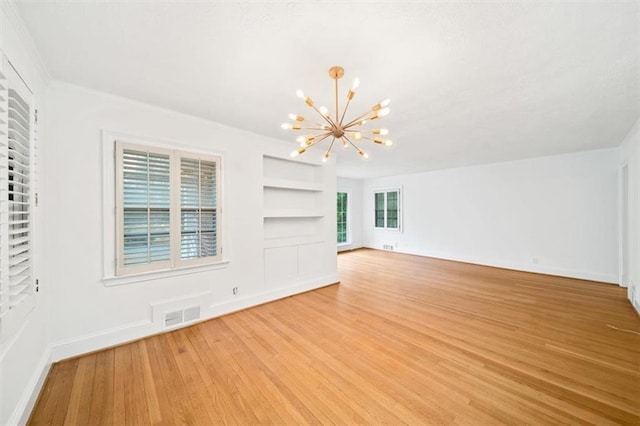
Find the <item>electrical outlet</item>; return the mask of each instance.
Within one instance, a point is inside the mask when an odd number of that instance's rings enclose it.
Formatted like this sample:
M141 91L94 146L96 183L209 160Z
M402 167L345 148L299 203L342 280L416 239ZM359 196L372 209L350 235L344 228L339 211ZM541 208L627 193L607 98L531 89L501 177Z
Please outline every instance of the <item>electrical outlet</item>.
M232 291L233 293L233 295L237 295L238 293L238 287L233 287Z

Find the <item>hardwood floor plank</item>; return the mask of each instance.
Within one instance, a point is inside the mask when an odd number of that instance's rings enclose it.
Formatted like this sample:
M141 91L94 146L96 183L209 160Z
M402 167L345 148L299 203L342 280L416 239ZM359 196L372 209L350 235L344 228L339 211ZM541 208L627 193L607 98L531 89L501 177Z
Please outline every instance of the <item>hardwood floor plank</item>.
M79 425L88 424L92 396L93 384L96 368L96 356L81 357L78 361L78 365L72 386L71 396L70 394L68 408L64 423L68 425Z
M29 423L34 424L79 424L102 425L141 424L462 424L640 424L640 336L610 327L640 332L640 320L627 301L624 289L600 283L371 250L360 250L338 255L341 285L326 287L84 357L54 364Z
M113 349L104 351L95 354L96 361L95 370L88 424L113 425L113 413L112 409L114 402L114 355L115 351Z

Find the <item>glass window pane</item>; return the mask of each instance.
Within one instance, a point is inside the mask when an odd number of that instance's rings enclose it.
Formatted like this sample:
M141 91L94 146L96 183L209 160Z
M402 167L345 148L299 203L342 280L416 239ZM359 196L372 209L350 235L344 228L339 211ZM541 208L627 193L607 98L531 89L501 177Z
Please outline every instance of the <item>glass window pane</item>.
M348 228L347 224L348 198L348 194L344 192L337 192L337 243L344 243L348 241L348 234L347 236Z
M384 227L385 219L385 193L375 193L374 198L375 196L375 227L382 228Z
M387 216L387 220L386 227L394 229L398 228L398 191L391 191L386 193L387 199L387 210L386 208Z

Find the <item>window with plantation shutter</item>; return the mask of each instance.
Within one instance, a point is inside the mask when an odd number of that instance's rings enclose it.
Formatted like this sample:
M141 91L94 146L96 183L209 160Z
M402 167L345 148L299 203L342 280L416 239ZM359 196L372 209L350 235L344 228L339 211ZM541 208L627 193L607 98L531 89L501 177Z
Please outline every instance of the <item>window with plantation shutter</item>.
M3 56L0 74L0 317L3 321L2 328L6 329L4 321L12 319L19 322L33 304L34 298L32 221L34 184L33 164L35 145L34 112L31 102L31 93L8 61ZM12 311L22 313L12 317Z
M217 214L216 210L217 200L217 163L213 161L208 161L197 158L190 158L182 157L180 178L181 188L180 202L181 234L181 259L186 260L217 256Z
M213 263L220 259L219 236L219 208L220 158L123 142L116 142L117 188L116 192L117 228L117 275L126 275L193 265Z

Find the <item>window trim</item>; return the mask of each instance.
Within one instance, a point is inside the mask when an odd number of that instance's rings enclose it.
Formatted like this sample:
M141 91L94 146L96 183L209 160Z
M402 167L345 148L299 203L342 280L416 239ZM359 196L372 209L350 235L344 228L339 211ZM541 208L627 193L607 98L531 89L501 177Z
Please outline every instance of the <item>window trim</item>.
M126 133L102 128L102 192L103 196L102 205L102 254L103 258L101 280L104 286L115 286L165 278L226 268L230 263L229 252L226 248L228 239L228 227L226 221L226 214L223 209L226 204L226 179L222 174L225 169L226 159L224 151L205 150L200 146L159 138L141 137ZM117 275L117 251L118 243L116 223L116 141L121 141L129 144L142 146L146 149L156 149L175 150L204 157L215 156L219 158L220 176L218 183L218 226L222 231L218 239L220 253L214 261L204 264L186 264L164 269L156 269L123 275Z
M338 193L347 193L346 226L346 242L337 242L337 246L344 246L352 244L351 220L351 195L349 190L343 189L337 189L336 194L336 198ZM337 236L337 221L336 223L336 238Z
M373 224L375 230L383 230L401 232L402 228L402 187L390 187L388 188L377 188L373 190ZM391 192L397 192L397 227L391 228L387 226L387 194ZM376 225L376 203L376 194L380 193L384 194L384 226L380 227Z

